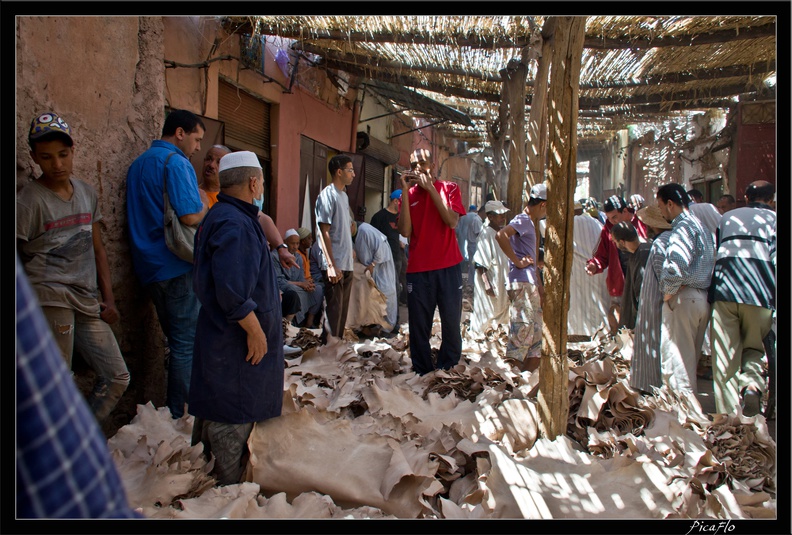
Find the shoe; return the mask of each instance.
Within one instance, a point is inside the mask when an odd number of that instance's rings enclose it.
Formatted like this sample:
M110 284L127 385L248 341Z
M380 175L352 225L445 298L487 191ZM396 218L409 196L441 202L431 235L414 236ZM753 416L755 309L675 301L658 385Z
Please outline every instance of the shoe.
M295 354L299 353L303 350L300 348L287 345L284 344L283 349L285 357L286 356Z
M761 407L761 394L754 390L746 390L743 396L743 415L747 417L751 417L759 414Z

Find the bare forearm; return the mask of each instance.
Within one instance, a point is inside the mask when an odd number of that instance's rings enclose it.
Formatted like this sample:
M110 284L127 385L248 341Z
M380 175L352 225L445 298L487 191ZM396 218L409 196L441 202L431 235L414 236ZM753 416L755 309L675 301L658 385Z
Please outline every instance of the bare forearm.
M259 210L258 217L259 221L268 243L271 249L273 249L284 242L283 239L273 221L269 216L260 211Z
M409 206L409 196L406 189L403 191L403 195L400 213L397 223L397 227L400 234L401 235L409 239L412 230Z
M455 228L459 220L459 214L451 209L450 207L446 206L436 189L432 188L429 192L430 196L444 223L452 229Z

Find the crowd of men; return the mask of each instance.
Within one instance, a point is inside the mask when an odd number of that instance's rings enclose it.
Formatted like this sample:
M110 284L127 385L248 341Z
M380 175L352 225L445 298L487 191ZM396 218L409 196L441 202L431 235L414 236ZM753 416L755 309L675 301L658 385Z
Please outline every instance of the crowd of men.
M507 219L508 207L493 198L465 210L458 184L434 177L431 152L420 147L410 154L411 171L402 175L386 206L367 223L354 221L346 190L356 176L351 158L335 155L327 166L332 181L321 191L315 203L316 229L294 228L282 235L263 208L264 176L257 155L215 144L206 153L200 180L189 160L199 150L206 129L198 116L183 110L172 110L166 118L161 136L130 165L126 179L126 214L134 271L153 303L169 348L166 404L173 418L195 416L192 441L214 457L213 475L221 485L241 481L252 425L282 413L284 357L300 350L284 344L283 320L297 327L321 328L321 341L343 337L347 327L372 328L385 337L399 330L399 302L407 302L411 367L420 375L457 366L462 352L463 286L472 286L473 306L469 324L472 336L484 336L499 325L508 325L507 359L526 371L535 371L540 363L543 295L543 221L548 209L548 187L539 183L529 189L523 210ZM592 336L599 330L633 329L635 338L630 385L648 395L663 384L695 404L696 368L702 350L711 352L717 411L756 415L765 385L762 374L763 340L772 328L775 306L775 221L773 185L759 180L747 187L744 207L736 208L734 197L723 195L716 208L678 184L663 184L648 206L640 196L610 196L601 204L588 199L575 204L569 334ZM102 218L94 188L72 176L74 145L70 125L52 111L33 119L28 137L33 159L42 175L25 186L17 196L17 249L21 263L67 369L76 348L99 377L86 403L99 423L108 417L129 384L130 376L110 325L118 320L99 222ZM163 196L165 192L182 225L197 228L192 262L175 254L165 240ZM435 310L441 321L441 345L436 352L429 346Z

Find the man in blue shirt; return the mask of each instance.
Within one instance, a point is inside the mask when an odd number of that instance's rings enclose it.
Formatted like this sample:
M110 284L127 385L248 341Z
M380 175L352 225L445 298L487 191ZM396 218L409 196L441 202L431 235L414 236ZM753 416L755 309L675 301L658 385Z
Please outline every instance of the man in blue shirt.
M183 416L188 396L196 324L200 305L192 289L192 264L173 254L165 243L164 226L163 174L167 165L167 180L169 199L181 222L186 225L197 226L207 212L209 203L205 193L198 188L197 179L189 158L198 151L206 129L199 117L186 110L172 110L166 118L161 139L153 141L151 147L133 162L127 173L127 212L133 267L142 284L152 298L161 325L169 343L168 381L166 403L174 419Z

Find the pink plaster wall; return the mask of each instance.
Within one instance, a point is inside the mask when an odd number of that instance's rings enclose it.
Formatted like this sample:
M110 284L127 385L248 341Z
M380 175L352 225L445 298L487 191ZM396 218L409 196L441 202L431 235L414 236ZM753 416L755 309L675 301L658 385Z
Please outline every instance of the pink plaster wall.
M351 108L331 109L323 102L297 88L292 94L286 94L282 96L278 112L278 128L277 167L272 168L275 178L273 195L277 196L275 212L272 216L282 234L287 229L299 226L300 135L303 135L340 152L353 150L350 143L353 126L353 114Z

